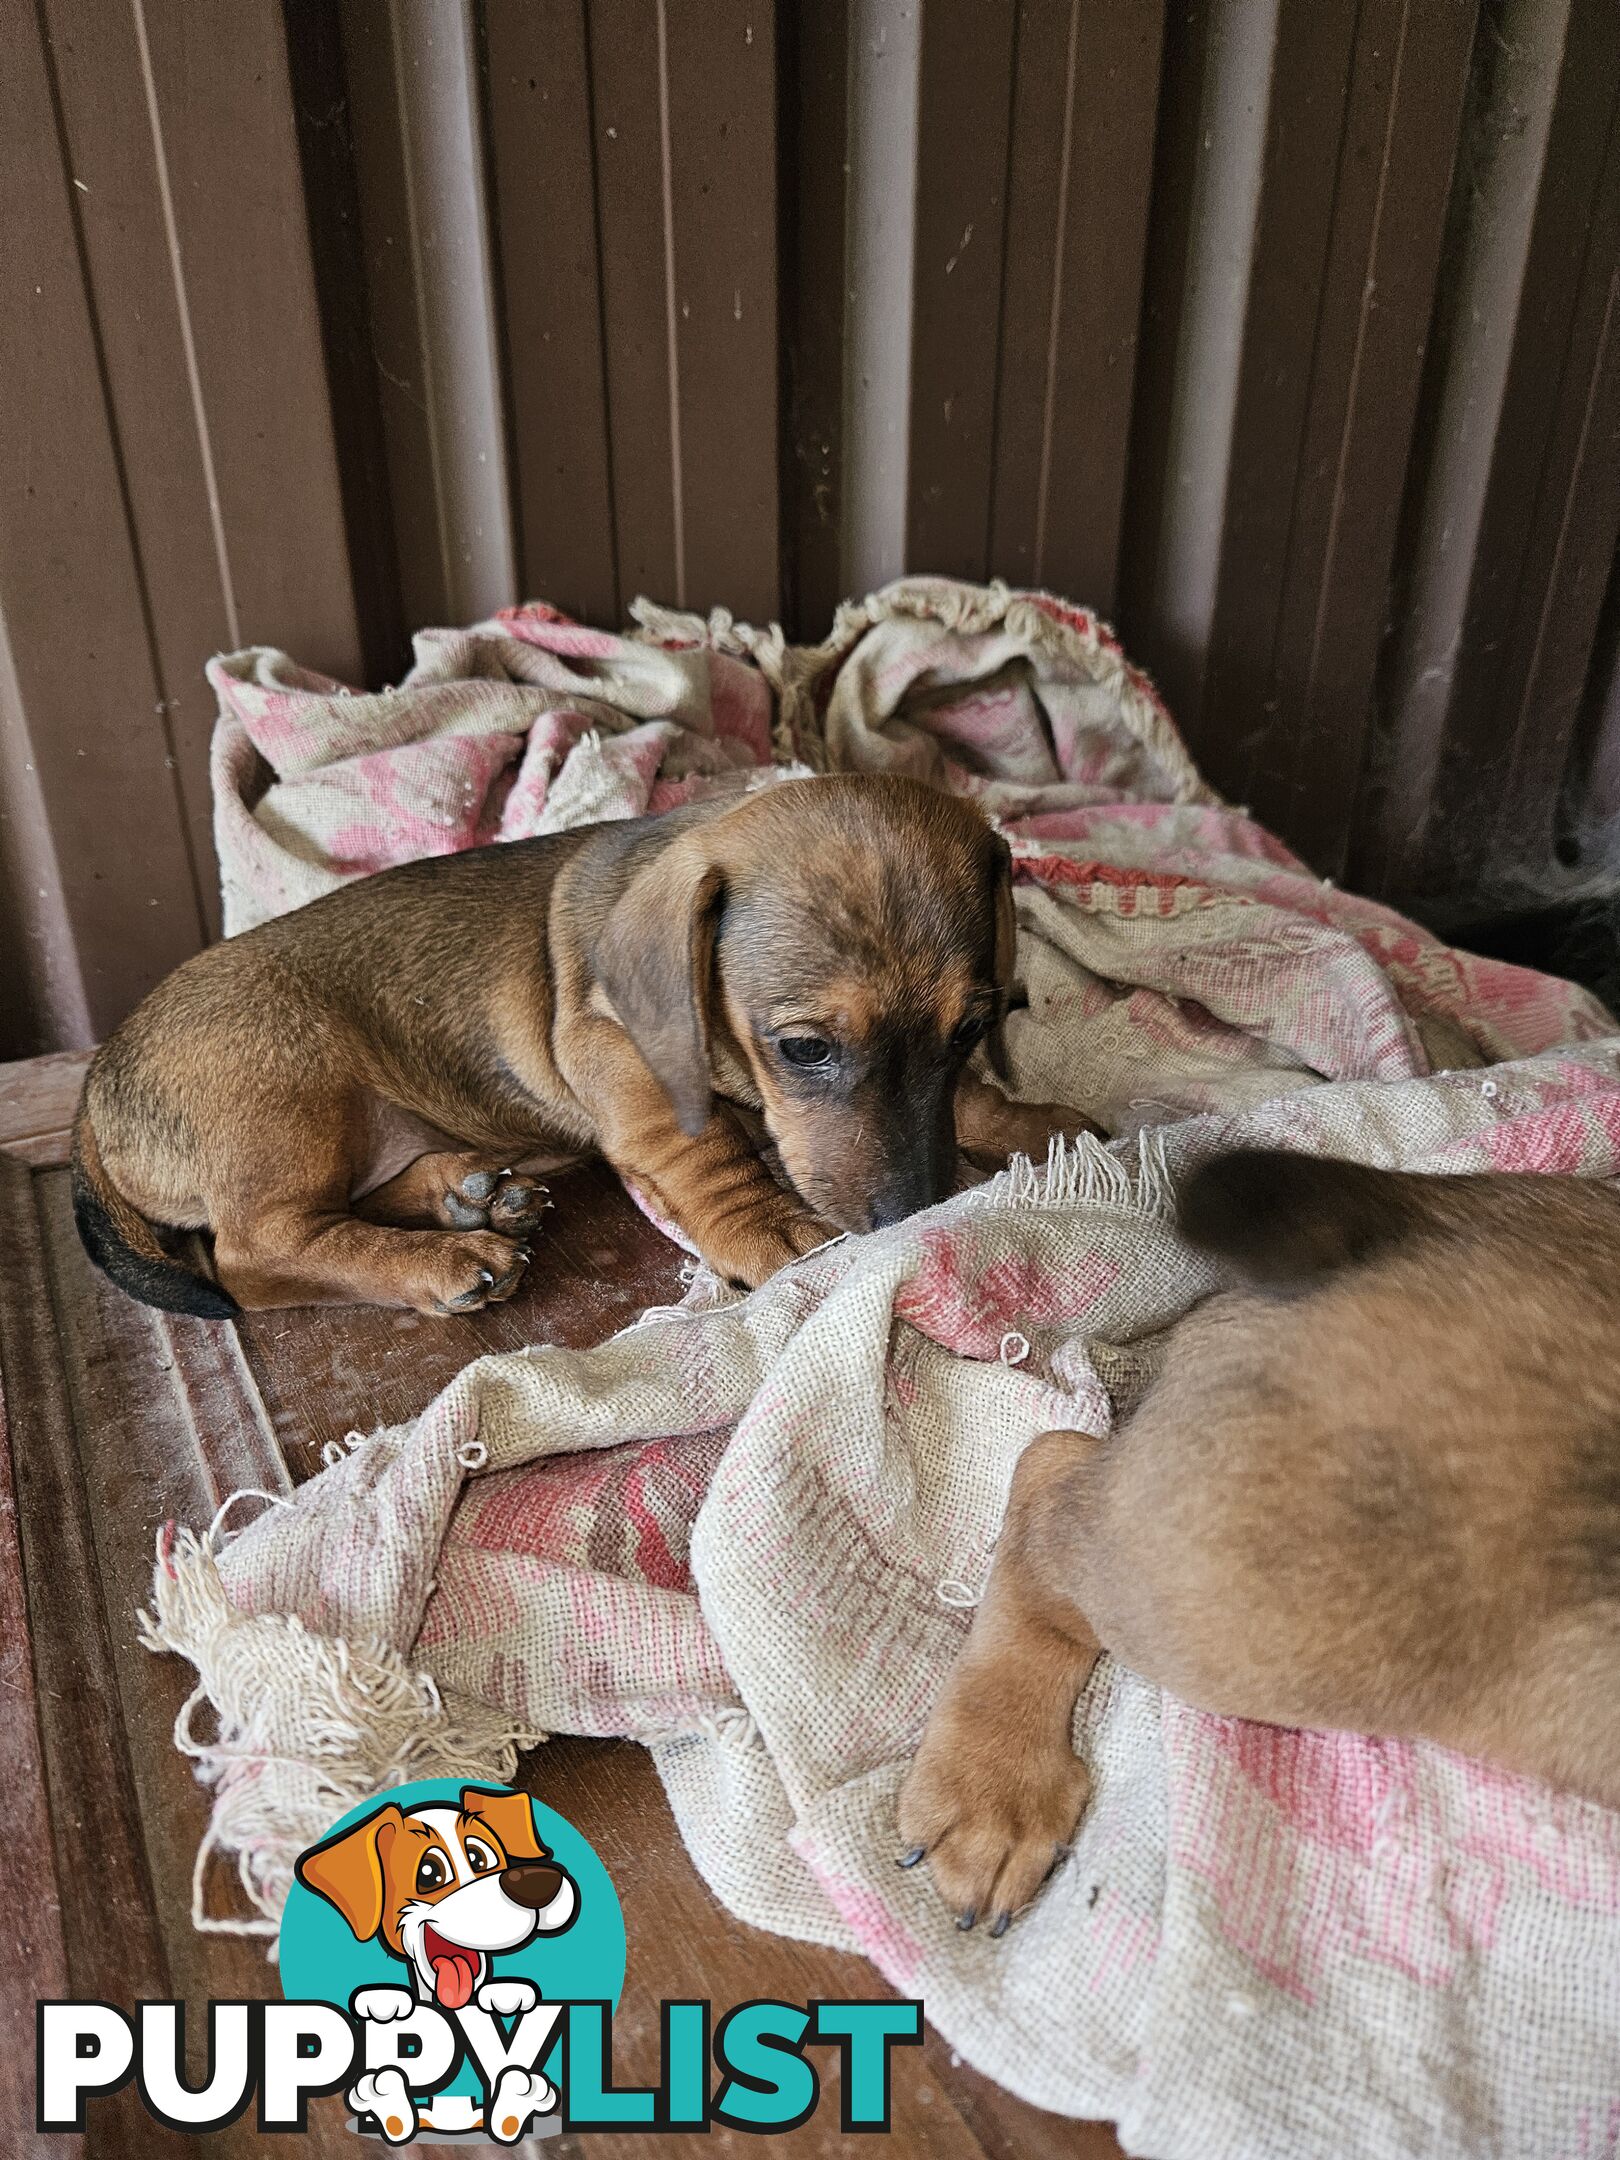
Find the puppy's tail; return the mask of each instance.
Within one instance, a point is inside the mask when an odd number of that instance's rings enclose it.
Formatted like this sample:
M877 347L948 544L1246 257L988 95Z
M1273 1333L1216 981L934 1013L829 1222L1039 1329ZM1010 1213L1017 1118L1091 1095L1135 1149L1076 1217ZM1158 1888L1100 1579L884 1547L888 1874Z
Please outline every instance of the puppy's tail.
M160 1310L197 1317L228 1318L240 1311L236 1301L220 1285L186 1268L161 1245L153 1226L112 1183L102 1163L86 1101L81 1101L74 1128L71 1161L71 1191L76 1226L89 1257L127 1294Z
M1426 1178L1323 1157L1258 1149L1237 1151L1209 1161L1196 1170L1178 1195L1178 1226L1188 1243L1230 1264L1245 1280L1262 1287L1300 1287L1379 1255L1433 1219L1443 1186L1454 1188L1463 1180Z

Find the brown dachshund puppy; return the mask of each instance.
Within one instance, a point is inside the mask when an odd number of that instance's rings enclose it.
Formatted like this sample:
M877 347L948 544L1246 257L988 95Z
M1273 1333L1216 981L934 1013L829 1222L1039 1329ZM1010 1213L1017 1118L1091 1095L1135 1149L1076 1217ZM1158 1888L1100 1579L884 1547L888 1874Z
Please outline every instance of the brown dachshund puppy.
M984 1914L997 1934L1040 1887L1082 1815L1090 1781L1070 1742L1075 1700L1101 1651L1202 1709L1283 1725L1429 1739L1615 1807L1620 1796L1620 1195L1596 1182L1541 1176L1416 1177L1287 1154L1247 1152L1204 1167L1184 1193L1181 1228L1193 1244L1230 1262L1247 1287L1211 1298L1175 1329L1161 1373L1134 1414L1109 1438L1048 1432L1020 1458L986 1594L900 1793L905 1866L924 1858L965 1927Z
M544 1195L518 1168L536 1152L596 1147L688 1236L721 1276L750 1287L836 1233L889 1224L952 1191L959 1151L997 1160L1088 1121L1056 1106L1017 1106L963 1069L972 1045L987 1037L994 1064L1013 987L1015 925L1008 848L970 805L903 778L838 776L404 866L357 883L195 956L159 986L98 1052L88 1072L73 1145L75 1215L88 1252L128 1293L168 1310L206 1315L311 1302L358 1301L464 1313L509 1296L519 1282ZM794 1189L774 1180L733 1108L759 1113Z

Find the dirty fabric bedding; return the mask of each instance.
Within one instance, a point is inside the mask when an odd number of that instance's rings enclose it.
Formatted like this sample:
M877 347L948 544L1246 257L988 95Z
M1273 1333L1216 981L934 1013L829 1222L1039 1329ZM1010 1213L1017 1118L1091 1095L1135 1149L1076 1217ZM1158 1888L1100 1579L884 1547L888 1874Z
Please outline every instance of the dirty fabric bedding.
M1192 1712L1104 1660L1075 1718L1096 1794L1069 1861L1001 1943L957 1931L925 1875L895 1869L894 1792L986 1575L1015 1459L1050 1424L1103 1429L1138 1397L1165 1331L1210 1285L1172 1227L1175 1184L1214 1147L1244 1139L1428 1171L1485 1168L1620 1175L1620 1045L1611 1016L1570 986L1455 952L1387 910L1332 889L1201 782L1155 694L1092 617L1039 596L913 580L844 610L823 647L647 608L622 639L529 606L467 631L426 633L398 690L362 697L262 649L215 661L217 827L232 929L407 857L643 812L799 769L908 770L981 801L1013 843L1028 1010L1008 1030L1017 1093L1075 1101L1121 1137L1056 1150L893 1230L829 1247L740 1302L697 1272L688 1302L585 1354L545 1346L472 1364L413 1424L354 1439L319 1477L233 1534L163 1533L148 1639L191 1658L218 1737L190 1742L215 1795L209 1847L232 1856L269 1933L299 1848L365 1792L417 1775L509 1773L515 1746L550 1731L633 1735L651 1748L691 1855L721 1900L749 1922L862 1951L981 2069L1044 2107L1118 2120L1125 2146L1171 2160L1266 2155L1382 2154L1599 2155L1620 2128L1620 1817L1422 1745L1280 1731Z

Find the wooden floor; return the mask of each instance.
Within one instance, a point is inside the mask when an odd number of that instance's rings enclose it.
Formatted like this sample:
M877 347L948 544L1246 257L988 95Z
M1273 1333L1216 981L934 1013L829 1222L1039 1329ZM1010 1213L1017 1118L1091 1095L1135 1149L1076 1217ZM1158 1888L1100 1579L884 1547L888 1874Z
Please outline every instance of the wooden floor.
M637 1214L606 1170L590 1166L556 1176L540 1263L519 1298L485 1317L437 1320L373 1310L296 1311L222 1325L169 1318L129 1302L89 1268L72 1227L64 1162L81 1061L65 1057L0 1068L0 1474L0 1748L8 1819L0 1870L0 2156L86 2153L126 2160L199 2147L151 2122L128 2093L94 2105L84 2139L34 2136L34 2003L42 1997L206 1999L279 1993L261 1944L192 1929L189 1876L206 1809L171 1733L191 1668L139 1649L132 1622L148 1591L156 1526L167 1517L200 1524L238 1486L285 1489L318 1468L326 1440L412 1415L473 1356L533 1341L593 1344L651 1304L679 1297L679 1255ZM720 2007L752 1997L869 1996L881 1986L865 1961L763 1935L730 1917L687 1861L647 1755L633 1743L556 1739L526 1759L523 1779L593 1842L620 1890L631 1954L615 2035L615 2074L621 2083L656 2079L660 2003L665 1996L708 1996ZM878 2149L906 2156L1101 2160L1120 2151L1110 2132L1034 2111L975 2075L931 2031L922 2050L897 2050L892 2134ZM825 2096L814 2118L769 2147L806 2155L841 2151L835 2053L818 2051ZM690 2139L647 2135L557 2139L547 2150L602 2159L690 2150ZM278 2149L354 2153L339 2102L317 2103L308 2137L277 2141ZM202 2141L219 2153L267 2149L249 2123ZM716 2129L709 2150L759 2144ZM229 1877L211 1888L214 1909L231 1910Z

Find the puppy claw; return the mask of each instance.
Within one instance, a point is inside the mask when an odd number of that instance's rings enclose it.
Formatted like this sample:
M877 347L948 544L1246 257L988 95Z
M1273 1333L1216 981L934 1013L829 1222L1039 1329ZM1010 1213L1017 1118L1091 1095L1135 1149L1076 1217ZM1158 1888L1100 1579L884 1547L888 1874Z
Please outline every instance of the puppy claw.
M1009 1911L1003 1910L996 1917L989 1930L990 1938L998 1940L1005 1935L1011 1923L1012 1915Z
M917 1845L897 1858L896 1866L910 1870L920 1863L925 1856L926 1848L922 1845Z
M970 1931L974 1928L978 1916L976 1908L970 1907L959 1914L956 1923L958 1931L965 1932Z

